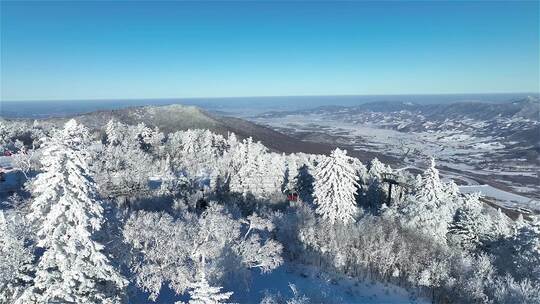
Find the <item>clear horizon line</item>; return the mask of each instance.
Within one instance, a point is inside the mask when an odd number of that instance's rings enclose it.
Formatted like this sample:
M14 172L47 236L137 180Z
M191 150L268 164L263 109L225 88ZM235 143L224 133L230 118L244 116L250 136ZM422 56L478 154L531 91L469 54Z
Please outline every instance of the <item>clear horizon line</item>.
M486 92L464 93L415 93L393 94L329 94L315 95L311 94L301 95L264 95L244 96L196 97L152 97L130 98L96 98L82 99L78 98L70 99L48 99L50 98L42 99L0 99L0 102L30 102L45 101L49 102L62 101L116 101L139 100L171 100L194 99L226 99L259 98L276 98L299 97L337 97L386 96L441 96L464 95L499 95L522 94L535 94L540 95L540 91L536 92L528 91L524 92Z

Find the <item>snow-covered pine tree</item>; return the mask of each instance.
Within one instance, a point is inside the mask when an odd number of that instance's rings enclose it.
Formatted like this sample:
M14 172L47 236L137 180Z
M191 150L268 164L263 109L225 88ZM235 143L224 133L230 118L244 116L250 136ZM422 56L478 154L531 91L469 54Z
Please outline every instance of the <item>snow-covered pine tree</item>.
M362 182L366 184L365 190L365 196L359 196L361 202L364 207L374 213L378 213L386 202L387 195L387 189L386 184L383 183L382 178L383 173L392 173L392 169L381 162L377 158L373 158L368 165L368 169L362 166L359 166L359 175Z
M299 199L303 202L309 203L313 203L313 191L314 179L313 175L315 170L314 165L308 161L306 161L298 167L298 173L295 178L297 187L296 189L298 193Z
M378 180L382 179L382 174L392 172L392 169L384 164L376 158L373 158L370 162L368 166L367 175L368 183L370 183L374 179L378 179Z
M406 198L406 201L401 208L402 218L405 225L421 231L427 235L434 237L434 239L442 243L446 243L446 235L448 231L448 225L452 222L454 214L459 206L455 191L455 187L446 184L441 181L439 176L439 172L435 167L435 161L431 158L430 165L423 174L422 177L417 179L414 192Z
M97 197L94 183L89 176L85 154L86 142L89 135L87 129L73 120L69 120L62 130L57 131L45 145L42 160L44 172L38 175L31 187L33 197L28 218L37 227L38 246L45 250L37 265L33 288L28 289L23 296L26 302L48 303L52 302L73 303L117 303L121 301L127 282L111 264L110 260L103 252L104 246L95 240L104 220L104 210Z
M196 283L192 284L192 288L189 292L191 299L189 300L189 304L215 304L224 303L224 301L228 300L233 293L234 292L221 292L222 287L218 287L210 286L205 276L204 271L201 272L201 277Z
M236 168L232 174L230 182L230 191L240 193L245 197L249 194L259 197L267 197L270 192L275 192L279 191L284 174L284 163L278 156L274 159L268 152L267 148L259 142L253 142L253 138L247 138L242 143L236 147L236 151L232 151L231 168ZM281 181L274 177L276 176L280 177ZM272 164L273 160L277 163Z
M296 155L292 154L288 156L290 157L286 157L285 164L285 176L284 181L282 187L282 191L286 191L288 190L293 191L297 191L298 181L297 177L298 173L298 165L296 159Z
M33 270L33 252L32 243L31 234L24 220L17 212L0 210L0 303L17 303L20 296L27 287L31 284L32 278L30 275Z
M107 140L108 144L113 145L117 145L121 143L126 135L127 129L125 125L121 123L117 122L112 119L106 124L105 129L105 133L107 137Z
M162 195L175 195L179 189L181 184L188 182L184 177L180 178L175 175L172 164L171 163L170 156L167 152L165 159L161 160L159 176L161 180L160 188L158 193Z
M356 173L358 177L360 182L365 184L367 182L368 174L368 170L366 166L358 159L354 158L353 161L353 163L357 173Z
M510 241L511 243L512 252L511 256L513 260L514 267L514 271L522 278L530 277L532 279L540 282L540 216L532 217L532 222L524 221L517 226L519 226L516 230Z
M486 239L491 224L489 215L482 213L482 204L479 200L479 195L475 193L476 194L465 195L462 197L463 205L457 209L453 221L448 227L450 237L454 242L467 249L474 249L481 243L482 239Z
M508 216L504 214L500 208L498 208L497 211L493 217L491 229L491 234L493 238L504 238L510 235L511 233L511 220Z
M268 197L273 194L280 193L282 192L282 187L285 181L286 171L286 159L284 155L275 153L270 153L266 155L262 168L267 167L266 174L263 174L263 182L265 186L265 190L264 193L266 197Z
M337 148L327 157L316 166L314 189L315 202L317 206L316 213L320 214L323 218L327 219L333 224L337 221L348 223L354 221L354 217L357 212L356 200L355 197L358 185L356 171L351 157L347 156L347 151Z

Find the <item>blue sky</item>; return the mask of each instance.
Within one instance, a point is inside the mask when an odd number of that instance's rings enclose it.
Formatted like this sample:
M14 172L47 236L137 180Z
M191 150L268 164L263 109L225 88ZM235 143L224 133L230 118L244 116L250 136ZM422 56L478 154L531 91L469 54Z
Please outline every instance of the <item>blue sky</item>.
M1 1L1 100L12 100L207 97L303 95L534 92L539 92L539 2L441 2L178 2L9 2Z

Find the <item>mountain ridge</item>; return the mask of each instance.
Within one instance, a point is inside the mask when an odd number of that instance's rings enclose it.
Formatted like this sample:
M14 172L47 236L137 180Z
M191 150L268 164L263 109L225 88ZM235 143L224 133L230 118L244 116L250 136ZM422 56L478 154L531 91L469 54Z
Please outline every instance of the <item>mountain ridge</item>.
M446 117L453 118L459 116L464 116L477 119L492 119L497 116L510 117L518 117L535 120L540 120L540 99L536 97L530 96L525 98L515 100L505 103L492 103L473 101L464 101L447 104L423 104L401 101L382 101L370 102L354 106L345 106L337 105L317 107L310 109L295 111L295 114L311 114L335 112L346 110L350 113L370 111L375 112L390 112L409 111L418 113L440 119ZM272 111L255 116L258 117L270 117L278 115L290 114L292 111Z
M260 141L272 150L285 153L294 153L298 152L324 154L329 152L335 147L331 145L308 142L302 142L292 137L269 128L242 119L209 112L195 106L173 104L160 106L134 106L121 109L103 110L61 117L46 118L38 120L60 126L70 119L75 119L90 129L97 130L111 119L132 125L141 122L152 128L156 127L165 134L188 129L206 129L225 136L232 132L241 138L252 137L255 141Z

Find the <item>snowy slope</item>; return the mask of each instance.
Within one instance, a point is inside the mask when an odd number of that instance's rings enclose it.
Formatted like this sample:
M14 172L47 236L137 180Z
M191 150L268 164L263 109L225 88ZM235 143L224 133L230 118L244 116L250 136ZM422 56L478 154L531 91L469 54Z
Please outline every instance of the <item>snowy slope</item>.
M387 284L367 282L360 282L351 279L320 273L316 268L287 263L268 274L261 274L257 271L252 271L252 280L249 288L245 288L244 284L236 282L228 282L222 291L234 291L230 301L234 303L259 303L266 293L279 294L286 298L291 298L293 294L288 284L294 284L300 294L307 296L311 303L363 303L367 304L384 303L430 303L422 299L414 299L412 295L402 288ZM169 303L180 300L187 301L187 297L175 297L169 290L163 291L155 303ZM130 303L154 303L146 299L142 293Z
M274 293L278 292L287 297L293 296L288 283L294 284L300 293L306 295L312 303L420 303L417 301L412 300L410 294L403 289L395 286L378 283L361 282L343 277L339 277L321 274L317 268L287 264L266 275L258 275L254 278L251 291L242 293L241 291L236 293L236 299L242 302L247 302L252 303L260 299L264 290Z

